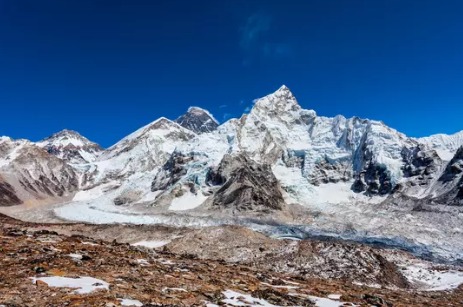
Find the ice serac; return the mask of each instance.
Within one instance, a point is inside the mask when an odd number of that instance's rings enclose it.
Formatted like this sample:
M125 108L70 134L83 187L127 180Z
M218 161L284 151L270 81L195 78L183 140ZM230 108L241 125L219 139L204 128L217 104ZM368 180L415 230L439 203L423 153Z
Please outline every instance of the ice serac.
M101 146L93 142L92 142L75 131L65 129L43 140L36 143L39 147L44 148L47 152L68 162L74 164L94 162L99 155L104 150Z
M179 125L192 131L199 134L211 132L216 130L219 125L218 121L208 111L198 107L190 107L187 112L175 120Z

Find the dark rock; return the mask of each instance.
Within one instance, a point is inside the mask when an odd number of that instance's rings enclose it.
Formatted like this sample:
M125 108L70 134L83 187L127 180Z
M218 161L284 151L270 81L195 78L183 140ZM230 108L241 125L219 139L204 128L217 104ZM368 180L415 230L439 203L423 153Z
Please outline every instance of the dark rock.
M463 172L463 146L458 149L458 150L455 155L452 159L448 164L444 172L439 179L440 182L444 182L444 183L452 181L459 175Z
M393 188L389 171L387 169L385 166L372 163L369 163L367 167L362 171L355 176L355 180L352 186L352 190L357 193L363 192L367 195L385 195L391 192Z
M0 177L0 206L10 206L19 204L22 202L16 194L14 189L9 183L1 181L2 178Z
M34 270L36 273L42 273L46 272L46 269L42 267L35 267Z
M217 129L219 125L217 121L207 111L197 107L190 107L186 113L175 120L179 125L194 132L199 134L204 133L211 132Z
M391 303L386 301L382 298L378 296L369 294L365 294L362 296L362 300L363 299L373 306L380 307L391 307L394 305Z
M215 194L213 198L213 206L216 208L229 208L239 211L246 211L269 212L272 210L283 210L284 202L278 181L275 177L269 165L258 164L243 154L238 155L225 155L218 168L209 175L209 181L213 184L219 184L225 180L225 182Z
M369 137L369 133L365 133L361 140L361 144L357 149L354 155L354 161L353 165L354 173L354 182L351 188L354 192L358 193L363 192L367 195L371 196L376 195L384 195L390 193L393 188L390 172L384 165L376 163L374 158L374 154L367 145L367 141Z
M156 175L152 183L151 187L151 191L163 190L173 185L181 179L187 173L186 164L194 160L194 155L192 154L187 156L179 152L174 151L168 161L164 164L162 168Z

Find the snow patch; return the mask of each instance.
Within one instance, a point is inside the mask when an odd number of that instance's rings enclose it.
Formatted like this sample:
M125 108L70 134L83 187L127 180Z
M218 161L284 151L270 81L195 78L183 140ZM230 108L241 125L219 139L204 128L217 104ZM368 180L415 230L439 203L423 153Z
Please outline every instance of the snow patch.
M140 241L133 244L135 246L141 246L151 248L156 248L161 247L171 242L169 241Z
M309 297L315 304L315 306L320 307L338 307L345 306L346 303L344 302L340 302L340 301L328 298L324 298L313 296L309 296Z
M342 295L340 294L330 294L327 296L329 299L336 300L340 300L340 299Z
M232 306L243 306L260 307L264 306L265 307L279 307L276 305L274 305L263 299L256 298L252 296L247 294L243 294L232 290L227 290L222 292L225 296L227 298L222 301L222 302L228 304Z
M129 299L119 299L120 301L121 306L135 306L140 307L138 306L143 306L143 303L137 300Z
M193 209L201 205L208 197L199 192L200 193L194 194L190 192L186 192L188 193L185 193L181 196L173 199L169 207L169 210L176 211L180 211Z
M119 185L115 182L110 182L108 183L102 184L94 188L87 190L83 190L76 193L73 199L73 201L87 201L92 200L96 198L105 196L107 191Z
M82 257L84 257L80 254L74 253L72 253L68 255L70 257L75 260L82 260Z
M75 289L75 293L82 294L87 294L100 289L109 290L109 284L101 280L92 277L88 277L70 278L58 276L51 276L47 277L31 278L34 284L39 280L46 283L50 287L70 288Z
M463 272L454 270L450 270L442 271L428 268L426 265L415 264L405 267L402 271L403 275L413 284L417 285L420 290L429 291L442 291L451 290L457 288L461 284L463 284Z
M150 265L149 264L148 260L144 259L136 259L136 261L139 265L144 266Z

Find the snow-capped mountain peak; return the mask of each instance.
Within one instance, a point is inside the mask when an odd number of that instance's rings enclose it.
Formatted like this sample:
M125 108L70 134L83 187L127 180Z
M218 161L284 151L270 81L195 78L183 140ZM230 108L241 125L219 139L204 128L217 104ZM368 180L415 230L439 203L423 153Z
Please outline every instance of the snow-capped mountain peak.
M48 137L37 143L46 143L55 145L60 146L67 146L72 145L77 147L81 147L90 144L95 144L75 131L66 129L62 130L62 131L55 133L49 137Z
M183 127L192 131L199 134L204 133L211 132L217 129L219 122L215 119L211 113L204 109L197 107L190 107L187 112L174 121Z
M254 122L260 122L269 124L273 122L272 126L284 124L283 125L288 129L292 130L295 126L306 125L313 121L316 117L316 112L312 110L306 110L302 109L295 97L288 87L284 85L277 90L275 92L261 98L255 100L254 105L249 115L249 119Z
M451 135L441 134L432 135L428 137L425 137L417 139L419 142L424 143L436 150L442 160L448 161L452 159L453 155L463 144L463 131L461 131Z
M120 147L122 143L123 144L139 139L144 138L146 135L151 134L155 135L161 133L167 133L170 131L180 130L192 134L191 131L187 130L181 126L177 123L165 117L160 117L154 121L140 128L134 132L124 138L114 145L109 148L108 151L113 151L116 147Z
M84 163L93 162L103 150L101 146L89 140L77 132L72 130L65 129L52 135L36 143L36 145L44 149L49 153L58 157L71 163Z
M188 108L187 113L189 113L193 115L199 116L205 114L209 116L212 120L218 124L219 123L209 111L200 107L194 106L192 106Z
M277 90L275 92L258 99L254 101L255 104L253 109L263 109L269 111L278 111L282 112L289 111L297 111L301 108L298 103L295 97L288 87L284 85Z

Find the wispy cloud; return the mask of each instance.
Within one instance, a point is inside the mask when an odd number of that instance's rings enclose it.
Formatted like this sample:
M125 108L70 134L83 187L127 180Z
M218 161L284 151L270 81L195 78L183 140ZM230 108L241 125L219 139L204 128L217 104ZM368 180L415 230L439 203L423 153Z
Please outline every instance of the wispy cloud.
M263 13L255 13L247 18L245 25L241 29L241 39L240 44L241 48L246 49L252 48L259 40L260 36L265 32L269 31L271 23L271 16Z
M228 107L228 105L227 104L223 104L219 106L219 109L223 109Z
M243 65L247 66L253 62L256 58L277 59L287 58L293 54L293 47L289 42L275 41L272 35L273 30L272 27L272 17L266 13L259 12L251 15L247 18L244 24L240 28L241 35L240 42L240 46L244 53Z

